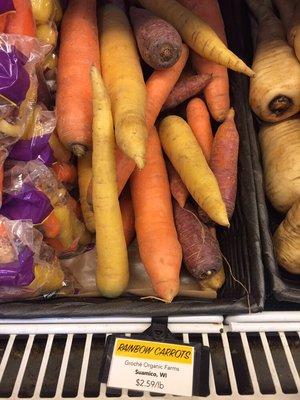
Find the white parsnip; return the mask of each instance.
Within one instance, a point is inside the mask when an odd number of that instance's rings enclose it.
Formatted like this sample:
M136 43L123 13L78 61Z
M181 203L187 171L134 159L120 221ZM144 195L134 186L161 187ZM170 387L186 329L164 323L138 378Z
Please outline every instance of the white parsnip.
M300 65L293 50L287 42L285 30L281 21L278 19L273 10L271 0L247 0L247 3L255 17L258 23L258 31L256 47L252 67L255 73L250 82L250 90L249 99L251 107L258 117L265 121L274 122L285 119L295 114L300 111Z
M276 257L279 264L289 272L295 274L300 274L300 197L294 204L287 214L285 219L280 225L276 231L274 237L274 245Z
M264 172L265 191L268 198L274 207L280 212L287 212L293 204L300 196L300 117L296 116L287 120L272 124L263 124L260 130L259 139L261 148Z

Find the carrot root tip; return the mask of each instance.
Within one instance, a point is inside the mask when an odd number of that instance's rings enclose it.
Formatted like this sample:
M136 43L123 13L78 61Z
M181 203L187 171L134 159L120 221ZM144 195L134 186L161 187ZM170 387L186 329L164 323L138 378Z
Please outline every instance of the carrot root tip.
M74 144L71 149L72 151L75 155L75 156L79 158L84 156L85 155L87 151L87 147L83 145L79 144Z
M139 157L136 156L134 159L134 160L136 164L138 169L141 170L144 168L146 163L145 158Z
M285 113L293 104L293 103L292 99L288 97L283 95L278 95L280 96L276 96L269 104L269 110L276 115L279 116Z

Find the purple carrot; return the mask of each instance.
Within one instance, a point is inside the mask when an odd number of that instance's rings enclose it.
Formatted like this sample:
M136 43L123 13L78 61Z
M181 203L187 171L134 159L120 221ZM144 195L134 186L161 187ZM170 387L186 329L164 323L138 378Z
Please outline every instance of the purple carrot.
M222 257L218 242L207 227L200 221L194 208L190 203L187 203L185 207L181 208L175 200L173 202L174 214L174 218L179 240L182 247L184 264L193 277L199 280L204 279L220 271L222 267Z
M223 123L219 127L214 138L210 162L210 166L217 179L222 197L226 207L229 220L232 216L235 206L237 187L237 169L239 145L239 135L234 120L234 111L231 107Z
M202 74L200 75L192 75L185 76L179 80L171 92L164 105L162 109L165 110L174 108L186 100L200 93L212 79L212 74Z
M180 36L174 27L164 20L157 17L148 11L144 9L134 7L130 7L130 18L132 23L140 54L144 61L154 69L159 70L168 68L175 64L179 58L182 50L182 41Z

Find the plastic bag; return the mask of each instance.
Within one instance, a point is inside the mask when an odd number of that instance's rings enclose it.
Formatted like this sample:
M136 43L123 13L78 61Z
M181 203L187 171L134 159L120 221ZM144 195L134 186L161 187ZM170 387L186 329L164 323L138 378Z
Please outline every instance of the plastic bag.
M0 34L0 146L7 146L17 141L23 134L37 99L37 88L36 65L42 61L49 50L49 45L41 45L37 39L28 36Z
M63 11L59 0L31 0L33 13L36 24L36 34L41 43L46 43L51 45L51 50L47 55L41 65L44 74L45 82L51 95L56 92L57 62L57 54L56 50L58 34L57 26L61 22Z
M0 3L0 15L2 15L11 12L15 11L15 9L14 5L13 0L2 0Z
M89 297L100 296L96 282L97 255L95 247L94 249L67 260L62 260L61 265L68 279L68 286L69 294L67 294L63 288L59 291L58 295L64 296L69 295L81 297ZM137 241L133 241L128 250L130 274L130 280L127 288L126 293L133 294L142 297L155 297L151 282L143 264L140 259ZM201 288L198 282L186 271L182 269L180 277L180 288L179 295L192 298L202 298L211 299L216 298L217 294L214 290Z
M52 165L55 161L52 148L49 142L51 135L55 129L56 121L55 112L44 110L41 105L36 105L33 111L31 121L27 124L26 129L21 139L11 147L8 158L17 161L29 161L38 159L39 160L48 166Z
M0 215L0 300L4 300L39 296L55 292L65 285L64 280L64 275L54 250L44 243L40 232L34 228L32 222L25 220L20 220L12 221Z
M70 196L65 188L55 177L51 170L45 166L42 162L35 160L27 163L19 162L14 165L9 160L8 165L12 164L10 169L5 172L3 196L3 202L1 210L1 214L10 219L30 219L44 235L46 242L56 249L59 254L65 256L84 249L91 242L91 237L82 221L77 202Z

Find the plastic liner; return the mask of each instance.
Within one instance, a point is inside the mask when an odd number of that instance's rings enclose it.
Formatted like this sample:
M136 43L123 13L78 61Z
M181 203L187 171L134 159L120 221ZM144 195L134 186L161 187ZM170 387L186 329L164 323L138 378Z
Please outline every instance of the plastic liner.
M249 129L253 132L250 136L250 142L255 183L258 208L263 261L267 271L266 281L268 284L267 288L268 298L267 309L277 309L280 305L274 305L274 299L283 302L280 309L287 310L290 302L296 303L300 303L300 285L299 276L291 274L279 266L276 260L273 246L272 237L275 231L284 218L284 215L279 214L265 197L262 166L261 153L258 139L259 121L253 113L253 118L249 122ZM250 44L257 34L257 25L250 14L250 23L248 18L244 18L244 37L250 48ZM251 28L252 30L252 38L251 35Z
M236 73L230 74L232 106L236 109L236 121L240 136L239 170L237 204L229 231L219 229L218 236L222 252L230 265L230 269L225 262L226 281L223 287L219 292L217 299L197 299L182 297L176 298L172 304L166 304L152 300L141 300L132 294L114 300L99 298L71 298L51 299L43 301L12 302L0 307L0 318L74 317L101 316L156 316L214 314L230 315L240 313L257 312L263 309L265 297L264 272L262 261L261 246L255 188L255 177L253 171L253 158L251 141L253 140L253 120L248 104L248 78ZM245 21L247 21L247 11L243 2L236 0L222 0L220 4L224 13L227 35L230 48L249 63L247 43L241 33L245 31Z

